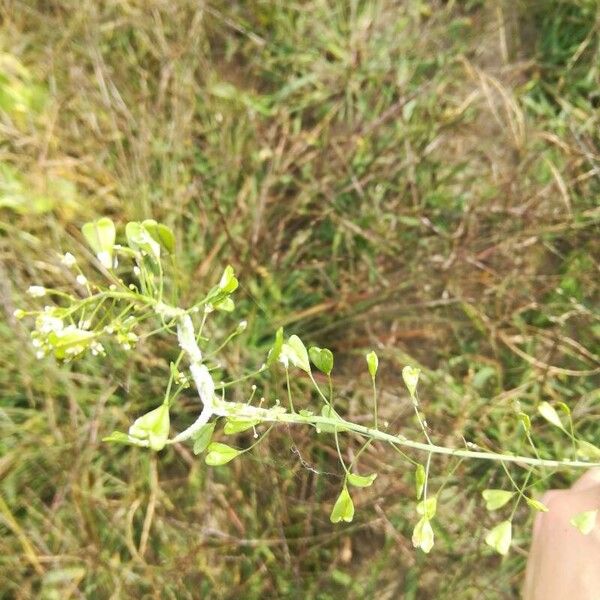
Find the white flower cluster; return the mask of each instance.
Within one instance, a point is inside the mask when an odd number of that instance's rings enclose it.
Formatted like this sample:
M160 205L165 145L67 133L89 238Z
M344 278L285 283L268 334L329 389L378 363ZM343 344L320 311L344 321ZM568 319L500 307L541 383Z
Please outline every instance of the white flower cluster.
M31 332L32 344L36 349L36 355L39 360L51 351L51 345L48 338L50 334L63 331L64 327L64 323L62 319L53 315L52 307L46 307L45 311L36 318L35 329Z
M191 382L189 377L183 373L178 371L176 376L174 380L176 384L181 386L184 388L188 388L191 386Z
M97 334L86 329L85 325L89 327L90 323L85 323L83 328L72 324L65 326L63 319L56 315L56 310L51 307L46 307L45 311L36 318L35 328L31 333L32 343L36 350L36 356L40 359L51 353L57 358L69 361L88 350L94 355L105 354L103 345L95 339Z
M31 333L32 344L37 350L36 355L39 359L52 354L57 358L68 362L88 351L93 355L106 355L105 348L97 338L102 334L111 335L125 350L129 350L137 344L139 337L131 329L135 323L127 320L123 322L115 323L96 331L91 330L92 322L88 320L77 325L73 324L66 325L61 317L57 315L57 309L52 307L46 307L46 310L38 315L35 322L35 328Z
M136 345L139 339L138 335L133 332L132 329L136 323L134 318L130 316L121 322L114 322L104 328L104 333L111 335L113 335L124 350L130 350Z
M118 343L122 346L124 350L129 350L137 344L138 337L135 333L131 331L127 331L119 330L116 334L116 338Z
M53 315L51 310L47 310L46 312L40 315L36 321L36 330L43 334L49 334L54 331L54 332L58 332L64 330L64 324L62 319Z

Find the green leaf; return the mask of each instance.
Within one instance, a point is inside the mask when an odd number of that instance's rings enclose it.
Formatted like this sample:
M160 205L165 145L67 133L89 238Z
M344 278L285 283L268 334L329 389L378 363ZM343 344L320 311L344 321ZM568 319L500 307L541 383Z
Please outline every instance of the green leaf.
M102 442L116 443L140 447L149 447L149 443L148 440L143 440L136 438L124 433L118 431L114 431L111 435L102 438Z
M544 401L540 403L538 407L538 411L542 417L555 426L564 430L563 425L557 412L549 403Z
M405 366L402 371L402 375L403 379L412 399L415 400L416 389L419 379L420 373L420 369L410 366Z
M583 440L578 440L577 445L578 443L577 455L581 458L589 460L600 461L600 448L599 448L588 442Z
M245 431L253 427L260 422L258 419L250 420L239 420L235 418L229 418L226 423L224 429L224 433L229 435Z
M227 294L229 294L236 290L239 284L237 279L234 274L234 270L232 266L228 265L224 270L218 286L221 291Z
M531 429L531 422L530 418L526 413L520 412L519 414L518 412L518 417L526 433L529 433Z
M549 510L543 503L535 499L527 497L526 500L527 504L534 510L541 512L548 512Z
M113 431L110 435L103 438L102 439L103 442L108 442L124 444L129 445L133 445L129 435L122 432L117 431Z
M508 553L512 539L512 526L511 522L507 520L502 522L489 531L485 539L485 542L500 554L505 555Z
M333 507L330 517L331 523L337 523L341 521L350 522L353 520L354 512L354 506L350 495L346 486L344 486Z
M346 428L342 426L343 421L341 418L330 405L323 405L321 411L321 415L329 419L340 420L340 426L335 425L326 423L318 423L316 426L317 433L332 433L336 432L346 431Z
M82 233L88 244L95 254L101 264L107 269L111 269L113 265L113 253L116 234L115 225L111 219L105 217L93 222L85 223L82 227Z
M148 254L156 259L160 258L160 244L154 240L152 236L140 222L129 222L126 226L125 231L128 245L133 250Z
M166 225L159 223L152 219L147 219L142 222L142 226L146 229L153 239L169 252L171 254L173 254L175 249L175 237L172 230Z
M163 404L157 408L136 419L129 429L129 435L140 440L148 440L150 448L156 451L163 449L168 438L170 425L169 410L169 405Z
M284 349L287 350L287 354L290 361L297 367L308 373L310 372L310 364L307 351L303 343L299 337L293 334L288 340L287 344L284 344Z
M219 301L214 304L214 308L221 311L226 312L232 312L235 308L235 303L230 297L226 297Z
M226 464L241 454L243 452L225 444L214 442L208 446L205 461L207 465L214 466L220 466Z
M430 520L435 516L437 509L437 496L432 496L418 503L416 508L419 515L425 517Z
M210 443L216 425L216 421L212 421L203 425L201 429L193 436L193 454L198 455L205 451Z
M422 464L418 464L415 471L415 485L417 500L421 498L424 489L426 478L426 471Z
M328 348L311 347L309 350L309 355L312 362L317 368L318 370L329 376L333 368L334 360L333 354Z
M269 367L276 363L279 358L282 349L283 343L284 332L281 326L276 332L274 344L269 352L266 363Z
M424 515L416 524L412 534L412 543L415 548L420 548L425 553L429 553L434 544L434 533L429 519Z
M378 357L374 351L370 351L366 356L367 366L368 366L368 370L372 379L374 380L378 369Z
M577 529L584 535L587 535L593 531L595 527L598 511L597 509L579 513L570 519L570 524Z
M365 476L356 474L349 473L347 476L347 482L353 486L362 488L369 487L372 485L376 478L378 474L370 474Z
M47 339L53 350L54 356L59 359L74 357L85 351L92 343L97 336L94 332L76 328L71 325L61 330L49 332Z
M508 503L514 495L515 492L497 489L487 489L482 492L483 497L486 502L486 510L493 511L499 509Z

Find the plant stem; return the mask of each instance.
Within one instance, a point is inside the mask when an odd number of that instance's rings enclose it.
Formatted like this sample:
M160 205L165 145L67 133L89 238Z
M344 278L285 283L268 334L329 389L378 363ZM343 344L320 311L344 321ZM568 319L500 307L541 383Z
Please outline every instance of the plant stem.
M178 326L178 340L181 348L190 362L190 370L203 405L201 413L193 424L167 443L181 442L190 438L214 415L221 417L232 417L263 422L310 425L315 427L324 425L334 428L336 439L338 432L349 431L371 440L376 440L428 453L428 462L433 454L452 456L469 459L489 460L504 463L516 463L538 467L561 468L586 468L599 467L600 463L571 460L557 460L508 454L452 448L433 444L429 438L416 407L418 419L429 443L416 442L400 435L395 435L348 421L337 416L307 415L286 411L283 407L263 408L245 404L229 402L214 396L215 385L207 368L202 362L202 353L197 343L192 320L187 312L182 311L177 314ZM323 400L331 407L328 400L323 394L310 372L309 377Z
M193 424L173 438L169 443L176 443L189 439L207 423L213 414L213 406L217 399L215 395L215 386L212 378L207 368L202 362L202 353L196 340L196 336L191 318L188 314L178 316L178 339L181 349L186 354L190 364L189 368L203 405L201 413ZM226 403L222 399L220 403Z
M258 420L264 422L277 422L289 424L299 424L315 426L326 425L336 428L340 431L350 431L364 437L432 454L437 454L472 459L490 460L500 462L518 463L538 467L561 468L588 468L599 467L600 463L596 463L581 461L545 459L518 455L453 448L409 440L403 436L395 435L348 421L340 418L334 418L318 415L305 416L298 413L289 413L280 407L268 409L223 401L216 401L213 407L214 414L223 417L234 416L239 419Z

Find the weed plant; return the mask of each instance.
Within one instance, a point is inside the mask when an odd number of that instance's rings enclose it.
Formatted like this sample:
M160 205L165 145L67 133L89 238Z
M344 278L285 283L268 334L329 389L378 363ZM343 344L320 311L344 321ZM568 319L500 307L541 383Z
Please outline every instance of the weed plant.
M358 455L367 440L357 431L332 433L283 422L250 451L221 467L207 467L190 440L160 450L101 443L114 429L126 435L135 420L160 406L171 377L170 440L197 419L200 403L189 383L176 339L154 310L132 329L114 330L69 363L48 355L38 360L29 333L36 319L15 320L14 310L37 311L48 305L63 309L120 283L140 285L131 257L120 256L120 267L108 271L79 229L108 215L120 231L115 243L127 248L126 224L152 218L174 231L177 261L161 248L171 301L189 309L205 298L230 263L240 280L234 313L211 312L199 341L217 385L251 376L225 389L227 401L245 404L257 384L251 405L272 409L275 398L290 412L285 367L278 361L257 375L281 327L306 343L333 352L334 413L348 423L373 430L373 382L364 356L374 349L379 361L376 377L378 430L428 445L422 425L436 447L536 457L527 430L541 459L593 460L580 441L598 446L599 395L598 248L598 3L593 0L525 0L518 2L260 2L8 1L0 6L0 302L2 306L0 370L0 597L13 598L483 598L518 598L533 509L518 492L494 512L485 510L504 498L482 490L522 491L533 501L547 488L568 486L578 470L548 468L506 463L431 453L427 498L437 497L433 549L426 555L412 545L416 513L415 464L376 438ZM293 408L320 414L324 401L306 372L292 363L288 357ZM335 525L329 518L347 478L339 454L352 474L378 474L368 489L347 485L355 510L351 524L345 495ZM516 500L510 552L502 559L484 540L496 525L509 519ZM218 425L212 441L245 450L256 442L252 428L227 436ZM406 365L419 369L420 422L401 374ZM64 292L69 298L27 298L31 284ZM311 364L317 388L329 399L329 377ZM425 468L429 451L397 446ZM214 356L209 356L238 326L242 317L247 327ZM113 315L108 299L98 310ZM198 328L204 314L190 314Z

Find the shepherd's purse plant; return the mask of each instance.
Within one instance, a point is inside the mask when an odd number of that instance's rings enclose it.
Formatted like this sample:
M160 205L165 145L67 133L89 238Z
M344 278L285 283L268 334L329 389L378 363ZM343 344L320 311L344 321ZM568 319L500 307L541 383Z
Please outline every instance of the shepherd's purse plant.
M205 357L206 321L217 313L235 311L233 295L239 285L232 266L226 266L216 285L190 307L178 306L176 288L167 272L176 259L174 233L166 226L153 220L126 223L123 243L117 243L117 230L111 219L103 218L83 225L82 235L96 257L87 275L73 253L63 254L62 263L73 272L75 285L71 291L32 284L27 292L34 298L50 298L47 305L38 310L18 309L14 316L32 320L31 339L39 359L49 355L68 363L88 353L107 357L107 347L115 343L128 350L134 349L145 324L152 323L151 334L166 333L175 336L180 350L177 359L170 364L170 373L162 403L133 421L127 432L114 431L103 441L138 446L157 453L172 444L190 443L196 455L204 454L205 464L216 467L230 462L257 445L276 424L307 426L332 437L343 472L341 491L331 510L331 522L350 521L355 517L351 489L371 487L378 474L361 474L356 467L361 454L374 440L387 443L408 459L414 468L417 517L412 536L413 545L428 553L435 543L433 526L440 489L433 493L428 487L432 456L437 454L464 459L494 461L505 468L511 489L486 489L481 492L488 511L497 511L512 502L512 515L489 531L485 542L504 556L509 550L512 538L512 519L520 502L524 501L534 512L548 509L530 494L529 479L538 468L562 468L579 469L600 466L600 449L574 435L569 407L542 402L538 408L539 415L572 441L576 456L572 458L540 458L533 443L531 417L523 411L516 414L523 433L533 449L531 456L518 456L508 452L492 452L466 442L464 447L439 446L431 438L418 395L419 369L408 365L401 372L423 437L421 441L390 432L377 416L377 375L380 361L373 350L364 357L373 388L373 424L361 425L342 417L337 411L332 376L334 357L329 348L307 347L297 335L286 336L280 327L265 361L254 372L236 381L216 382L210 369L215 356ZM284 369L287 391L286 407L277 399L255 400L256 385L251 385L248 402L242 403L226 399L231 385L246 385L270 369ZM197 419L181 432L171 434L170 414L181 391L194 386L200 399ZM311 409L296 410L290 384L291 376L307 377L317 401ZM213 440L215 428L220 421L227 436L253 429L256 440L249 448L241 449ZM365 441L350 465L346 463L340 450L340 438L351 434ZM572 522L584 535L593 529L597 510L574 516ZM528 471L523 485L518 485L506 467L512 463ZM246 329L246 321L241 321L219 347L218 351ZM315 378L315 370L323 375L327 385L321 386Z

